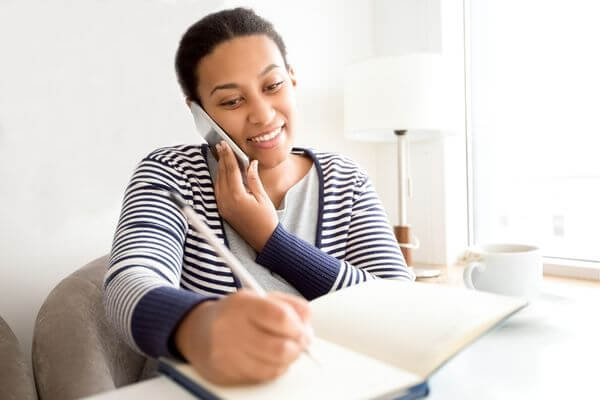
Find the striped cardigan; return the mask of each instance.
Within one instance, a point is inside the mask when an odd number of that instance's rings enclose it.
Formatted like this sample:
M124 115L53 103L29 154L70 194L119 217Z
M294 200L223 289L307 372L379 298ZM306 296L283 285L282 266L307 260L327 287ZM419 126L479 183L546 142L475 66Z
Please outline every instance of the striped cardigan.
M134 349L153 357L178 355L171 342L173 333L180 321L190 309L206 299L225 296L242 287L230 269L205 241L188 224L182 213L168 197L166 190L176 190L188 202L221 240L228 245L217 206L207 160L208 147L204 145L183 145L158 149L147 156L139 163L127 188L113 243L108 270L104 279L104 302L108 319ZM293 149L294 153L308 155L314 162L319 178L319 196L317 228L314 246L298 238L279 225L257 257L256 262L284 278L304 296L310 299L374 278L414 279L407 268L380 202L366 174L347 158L331 153L314 152L306 149Z

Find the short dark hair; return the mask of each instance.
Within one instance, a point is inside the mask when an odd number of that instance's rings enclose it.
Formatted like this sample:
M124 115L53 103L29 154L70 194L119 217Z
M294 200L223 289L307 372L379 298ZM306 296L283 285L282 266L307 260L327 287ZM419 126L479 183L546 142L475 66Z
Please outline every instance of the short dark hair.
M232 9L224 10L207 15L192 25L181 38L175 58L175 67L178 81L185 96L201 104L196 92L199 78L196 73L196 68L201 59L212 52L215 47L221 43L236 37L263 34L272 39L279 49L284 61L286 69L288 67L286 48L282 38L270 22L259 16L251 9L239 7Z

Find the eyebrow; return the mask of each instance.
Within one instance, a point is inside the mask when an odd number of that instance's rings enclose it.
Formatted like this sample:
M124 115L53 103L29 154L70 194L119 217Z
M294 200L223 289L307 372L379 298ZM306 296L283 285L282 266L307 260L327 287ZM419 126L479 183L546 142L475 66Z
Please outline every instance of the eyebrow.
M223 89L232 89L239 88L239 85L235 83L225 83L227 84L218 85L213 88L210 94L212 96L213 93L218 90ZM269 64L257 77L261 77L265 75L275 68L280 68L280 66L276 64Z

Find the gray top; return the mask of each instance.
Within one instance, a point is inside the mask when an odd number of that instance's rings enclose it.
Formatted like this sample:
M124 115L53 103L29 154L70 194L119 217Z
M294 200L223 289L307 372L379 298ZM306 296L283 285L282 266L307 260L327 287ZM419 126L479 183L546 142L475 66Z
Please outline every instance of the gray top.
M279 221L287 231L313 245L315 244L318 208L319 180L314 162L308 173L298 182L288 190L277 212ZM237 233L228 223L224 221L224 228L231 252L237 257L250 273L266 291L278 291L295 294L301 296L299 292L281 277L255 262L257 254ZM217 161L209 150L208 155L208 164L211 177L215 181L218 168Z

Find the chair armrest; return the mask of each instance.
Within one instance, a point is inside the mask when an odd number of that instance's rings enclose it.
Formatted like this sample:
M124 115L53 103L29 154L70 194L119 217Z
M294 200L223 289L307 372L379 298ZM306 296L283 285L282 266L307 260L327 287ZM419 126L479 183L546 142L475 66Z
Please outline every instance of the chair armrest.
M30 368L21 350L17 339L7 323L0 317L0 399L22 400L37 400L37 395Z
M106 267L106 257L102 257L73 273L58 284L49 295L39 311L35 324L32 354L32 361L38 392L43 400L78 398L113 389L139 380L146 358L129 348L107 321L103 307L101 283Z

